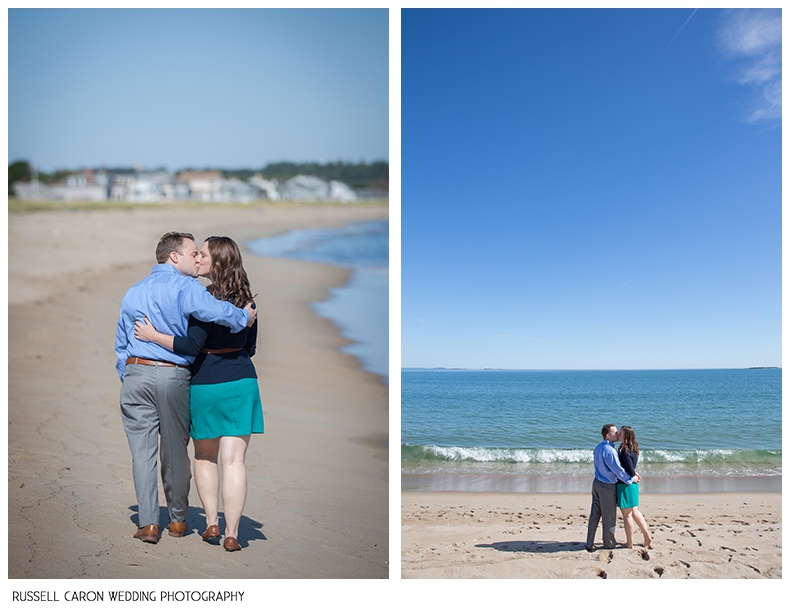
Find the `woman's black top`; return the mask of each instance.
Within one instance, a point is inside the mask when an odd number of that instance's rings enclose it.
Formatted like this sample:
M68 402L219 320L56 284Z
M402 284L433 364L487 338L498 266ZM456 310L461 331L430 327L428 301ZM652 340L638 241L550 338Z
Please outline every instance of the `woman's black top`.
M621 465L626 472L632 477L636 474L636 467L638 460L638 455L632 451L623 449L622 445L618 451L618 455Z
M257 318L252 326L233 334L228 327L214 323L201 321L190 316L187 336L175 336L173 350L178 353L196 356L192 366L192 375L191 384L195 385L214 384L234 381L245 378L257 378L255 368L250 358L255 354L257 338ZM223 353L206 353L201 351L217 349L237 349L239 350Z

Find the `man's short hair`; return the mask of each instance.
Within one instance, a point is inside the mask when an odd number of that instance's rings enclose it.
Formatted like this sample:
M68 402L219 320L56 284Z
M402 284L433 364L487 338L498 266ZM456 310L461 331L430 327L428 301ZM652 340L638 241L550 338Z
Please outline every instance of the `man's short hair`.
M606 439L606 437L609 433L612 427L616 427L615 426L614 424L607 424L603 426L601 431L603 439Z
M174 251L180 253L183 248L183 240L188 239L194 241L194 237L191 233L179 232L169 232L162 236L156 248L156 257L157 263L162 264L167 262L170 253Z

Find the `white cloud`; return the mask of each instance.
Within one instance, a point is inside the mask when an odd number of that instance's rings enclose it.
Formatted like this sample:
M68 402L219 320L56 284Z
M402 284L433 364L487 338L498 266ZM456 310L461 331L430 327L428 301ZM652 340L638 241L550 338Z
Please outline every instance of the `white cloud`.
M724 11L718 32L720 45L731 58L737 62L737 74L736 79L739 84L753 88L755 96L748 118L750 122L781 119L781 47L782 43L781 10L773 9L735 9Z

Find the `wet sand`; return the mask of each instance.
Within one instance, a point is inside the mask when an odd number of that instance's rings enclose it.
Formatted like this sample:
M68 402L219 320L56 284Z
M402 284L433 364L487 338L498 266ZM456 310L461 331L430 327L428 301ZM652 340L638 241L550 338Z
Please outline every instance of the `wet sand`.
M410 492L433 491L449 492L520 493L572 493L589 494L591 481L588 473L581 475L520 473L516 474L440 473L417 473L401 473L401 490ZM639 487L645 493L664 494L715 493L780 493L782 488L782 475L741 476L735 475L663 475L649 471Z

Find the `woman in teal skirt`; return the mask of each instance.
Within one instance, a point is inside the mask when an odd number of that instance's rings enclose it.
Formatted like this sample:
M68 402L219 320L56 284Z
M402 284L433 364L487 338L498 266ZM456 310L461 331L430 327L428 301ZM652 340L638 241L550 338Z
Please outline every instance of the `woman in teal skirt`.
M251 434L264 433L263 416L256 371L251 359L256 350L257 320L242 332L232 334L227 327L190 318L187 337L167 335L157 331L146 318L143 323L136 322L135 337L142 340L155 342L175 352L195 356L192 371L190 406L191 420L190 434L194 441L196 486L205 512L207 528L201 535L206 542L220 538L218 507L220 490L218 462L222 464L222 501L225 519L225 539L222 546L229 552L242 549L238 541L238 528L247 493L245 457ZM252 301L253 297L237 243L227 237L209 237L202 245L198 258L198 276L210 278L211 284L207 288L215 297L243 307Z
M643 534L644 540L643 544L647 549L652 549L652 540L645 520L638 508L639 502L639 488L636 482L628 485L618 481L616 488L617 505L621 510L623 517L626 536L626 544L628 548L633 548L634 521ZM628 426L622 426L619 433L621 444L618 450L618 456L623 469L631 476L635 476L639 453L639 449L633 429Z

